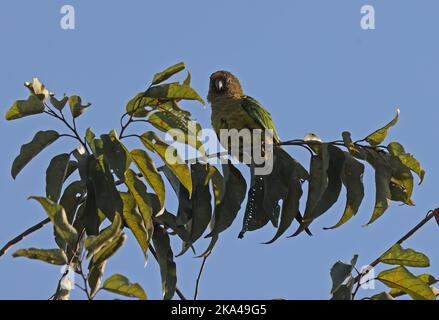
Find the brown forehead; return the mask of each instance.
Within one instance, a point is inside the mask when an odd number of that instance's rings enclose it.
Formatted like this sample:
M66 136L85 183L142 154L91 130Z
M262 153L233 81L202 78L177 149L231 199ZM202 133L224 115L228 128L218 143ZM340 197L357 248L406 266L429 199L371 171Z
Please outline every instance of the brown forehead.
M230 73L223 71L218 71L214 73L213 73L210 78L213 80L219 79L228 78L228 77L230 74Z

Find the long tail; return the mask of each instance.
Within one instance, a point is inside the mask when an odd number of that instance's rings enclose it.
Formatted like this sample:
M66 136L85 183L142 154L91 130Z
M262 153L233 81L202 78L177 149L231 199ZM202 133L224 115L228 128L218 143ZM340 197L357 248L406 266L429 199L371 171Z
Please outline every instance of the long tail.
M283 149L279 147L273 149L274 154L273 159L273 165L271 173L266 175L256 175L254 166L250 166L251 174L251 185L248 193L246 210L245 211L242 229L238 237L242 238L247 231L253 231L261 228L271 221L274 226L277 227L281 210L279 202L285 200L288 194L289 187L292 179L302 180L307 179L307 173L305 169ZM299 211L291 213L297 221L302 225L302 217ZM311 232L306 227L306 231L310 236Z

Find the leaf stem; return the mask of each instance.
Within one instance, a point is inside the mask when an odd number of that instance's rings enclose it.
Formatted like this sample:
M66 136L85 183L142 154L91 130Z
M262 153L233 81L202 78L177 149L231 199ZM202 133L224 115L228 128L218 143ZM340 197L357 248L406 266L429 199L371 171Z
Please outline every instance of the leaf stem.
M74 136L80 143L88 153L90 153L86 145L85 141L80 137L76 127L76 122L74 117L73 120L73 126L67 121L63 113L61 112L60 111L60 115L56 114L45 102L45 106L49 111L44 110L44 114L45 113L53 117L54 117L64 123L74 135Z

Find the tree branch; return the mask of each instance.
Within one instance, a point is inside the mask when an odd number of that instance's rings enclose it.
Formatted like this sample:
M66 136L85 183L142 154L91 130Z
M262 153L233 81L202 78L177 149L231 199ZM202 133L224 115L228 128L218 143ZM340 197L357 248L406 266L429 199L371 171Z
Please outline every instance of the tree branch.
M10 248L22 240L29 235L45 226L47 224L51 222L50 218L46 218L35 225L29 228L11 240L1 249L0 250L0 257L4 255Z
M439 208L429 211L425 218L421 220L418 224L411 229L388 249L385 252L395 245L399 244L400 245L412 236L421 228L428 222L433 218L439 221ZM357 275L353 280L353 284L358 284L353 294L352 299L354 298L358 290L361 285L361 280L364 276L368 274L371 268L367 268L364 272ZM368 265L372 268L376 266L380 263L381 255Z

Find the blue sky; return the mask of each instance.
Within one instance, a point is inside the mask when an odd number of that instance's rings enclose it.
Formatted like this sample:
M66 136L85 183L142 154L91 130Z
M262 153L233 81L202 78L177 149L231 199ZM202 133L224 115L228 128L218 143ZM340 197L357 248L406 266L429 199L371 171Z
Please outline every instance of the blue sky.
M438 1L428 1L317 0L285 1L185 1L31 1L17 0L0 2L0 40L1 44L0 81L0 100L3 114L15 99L25 98L27 93L22 83L37 75L55 93L79 94L94 105L77 123L82 131L91 125L96 133L104 133L113 128L119 129L119 119L128 100L136 93L144 89L154 73L183 60L192 74L192 86L206 97L209 74L219 69L230 70L240 78L245 91L269 109L283 139L302 138L307 132L316 132L326 141L339 139L343 130L350 130L354 138L362 138L391 119L397 108L401 109L400 123L390 131L389 141L398 140L421 161L427 173L424 184L415 190L416 207L405 207L394 204L385 215L369 227L362 227L371 215L374 197L373 175L370 166L365 172L366 198L358 214L348 224L334 231L321 230L339 220L344 204L344 197L312 226L314 237L282 238L270 246L259 244L271 238L275 231L271 226L246 235L244 240L237 239L242 219L242 211L233 226L223 233L217 247L207 263L200 288L200 299L270 299L280 297L290 299L328 299L330 288L329 268L339 259L349 261L354 254L359 254L359 266L372 261L403 234L425 216L427 211L438 206L436 181L439 177L437 139L439 134L436 129L439 112L439 78ZM41 116L12 122L0 121L2 156L0 160L1 211L0 238L1 244L46 216L36 203L25 199L31 195L43 195L45 170L52 156L75 147L72 141L58 142L39 156L13 181L10 175L10 166L21 145L29 141L38 129L62 128L51 119ZM54 292L60 271L58 267L24 259L13 259L10 253L0 259L0 299L46 299ZM161 287L157 265L152 258L144 269L142 254L130 234L128 243L109 263L106 274L121 273L142 284L150 298L160 298ZM419 273L428 271L439 277L438 226L431 222L405 244L430 256L432 267L428 270L413 270ZM187 254L176 259L178 267L178 285L187 296L192 296L200 261ZM15 248L55 247L49 227L32 235ZM374 5L376 12L376 30L365 31L360 28L360 9L365 4ZM60 29L60 9L66 3L76 8L76 31ZM210 110L190 102L187 106L203 127L210 127ZM290 153L307 165L307 153L290 146ZM200 253L208 243L202 241L196 244ZM75 289L73 297L80 298L82 293ZM143 127L132 127L133 131L142 132ZM115 296L103 293L101 299ZM373 294L363 290L360 296ZM128 147L138 146L133 140ZM175 252L180 244L174 243Z

